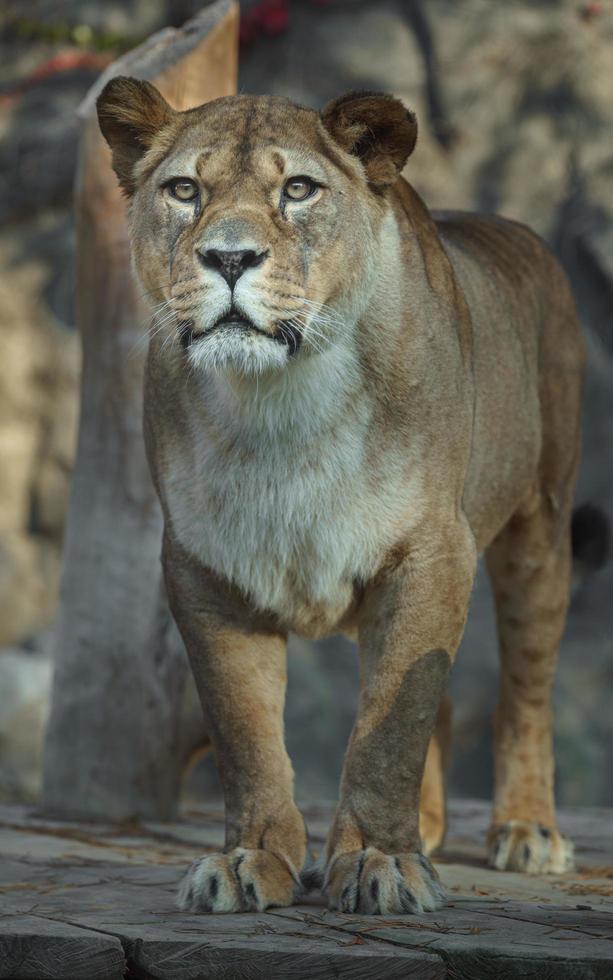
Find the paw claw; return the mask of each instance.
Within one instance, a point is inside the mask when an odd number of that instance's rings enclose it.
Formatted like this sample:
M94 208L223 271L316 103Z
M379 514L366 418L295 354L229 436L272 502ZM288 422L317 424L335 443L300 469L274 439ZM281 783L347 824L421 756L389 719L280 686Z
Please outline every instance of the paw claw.
M418 908L418 905L413 894L406 886L403 886L399 889L400 893L401 905L404 912L413 914L417 912Z

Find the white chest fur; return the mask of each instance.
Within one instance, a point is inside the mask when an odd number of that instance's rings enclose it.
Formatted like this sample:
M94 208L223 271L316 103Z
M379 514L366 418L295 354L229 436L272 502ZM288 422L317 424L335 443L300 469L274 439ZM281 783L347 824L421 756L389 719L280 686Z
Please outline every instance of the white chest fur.
M362 388L359 393L352 363L339 364L330 350L272 391L260 390L247 400L213 380L205 395L209 426L201 425L197 411L191 417L189 451L168 462L165 490L176 536L189 552L246 593L257 607L274 612L298 630L312 608L335 625L352 600L354 582L368 580L388 548L397 540L417 490L415 478L408 479L408 460L391 451L372 453L372 406Z

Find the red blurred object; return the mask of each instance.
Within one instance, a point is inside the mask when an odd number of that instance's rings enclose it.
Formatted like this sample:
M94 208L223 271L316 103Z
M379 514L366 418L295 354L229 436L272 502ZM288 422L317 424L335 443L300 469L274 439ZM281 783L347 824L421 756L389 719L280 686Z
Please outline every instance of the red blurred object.
M56 55L44 62L27 77L22 84L33 84L49 76L62 72L81 68L101 70L111 62L113 56L109 54L101 54L90 52L66 51Z
M51 76L82 68L102 71L112 60L113 55L78 51L65 51L54 56L45 61L26 77L14 85L0 93L0 104L5 104L20 97L23 93Z
M259 35L276 36L287 30L289 22L289 0L261 0L261 2L252 7L241 15L240 26L240 45L245 45L254 41Z
M603 14L604 10L604 4L601 2L597 2L597 0L593 0L593 2L586 3L579 9L579 15L584 21L589 21Z

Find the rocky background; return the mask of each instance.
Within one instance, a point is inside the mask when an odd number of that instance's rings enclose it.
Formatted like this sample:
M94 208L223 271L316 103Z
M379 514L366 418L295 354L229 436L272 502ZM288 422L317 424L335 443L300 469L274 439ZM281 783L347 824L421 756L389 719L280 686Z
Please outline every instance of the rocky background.
M493 210L530 224L552 244L571 275L586 330L589 352L585 418L585 446L577 502L591 502L613 517L613 4L546 0L491 2L484 0L293 0L266 0L242 4L241 90L280 94L317 107L344 90L362 88L394 91L418 112L421 136L406 173L431 207ZM51 675L45 640L57 603L63 529L78 418L79 350L73 305L75 243L71 199L77 141L76 106L107 62L165 24L179 24L203 5L189 0L106 0L4 0L0 44L0 338L0 799L35 799L39 788L41 740ZM559 798L566 804L613 804L613 566L611 562L576 583L555 694ZM317 644L292 642L286 728L300 796L333 797L357 694L355 653L350 643L336 639ZM490 718L496 695L495 631L487 583L480 573L467 631L452 678L456 743L451 782L453 793L489 797L491 780ZM186 781L189 792L211 791L216 783L211 759L204 759Z

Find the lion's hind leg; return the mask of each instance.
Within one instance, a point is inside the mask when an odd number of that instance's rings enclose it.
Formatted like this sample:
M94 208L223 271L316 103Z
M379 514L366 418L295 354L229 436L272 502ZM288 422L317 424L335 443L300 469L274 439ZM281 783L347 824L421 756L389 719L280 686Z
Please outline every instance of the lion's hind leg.
M537 873L569 871L573 862L573 845L556 830L551 696L558 650L565 623L571 580L571 525L573 496L581 443L581 404L584 357L583 340L568 282L552 257L542 275L549 285L539 337L539 397L541 421L541 452L533 486L485 554L496 603L501 664L499 703L495 720L495 788L489 858L493 867Z
M499 702L495 718L495 792L492 821L488 839L489 863L497 869L535 873L568 871L573 865L573 846L557 829L555 813L551 694L558 648L564 626L570 586L570 506L560 513L551 500L537 492L534 499L512 518L489 548L486 557L496 603L501 663Z

